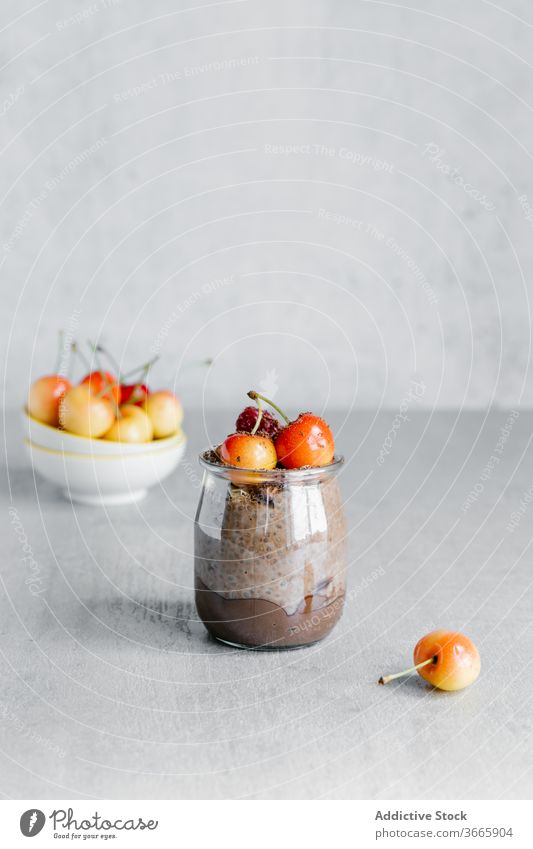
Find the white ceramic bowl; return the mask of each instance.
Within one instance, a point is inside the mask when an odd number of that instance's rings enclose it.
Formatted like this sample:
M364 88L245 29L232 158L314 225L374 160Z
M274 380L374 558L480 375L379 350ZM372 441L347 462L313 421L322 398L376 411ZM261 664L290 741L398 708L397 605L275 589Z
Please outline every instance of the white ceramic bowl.
M122 443L84 437L65 432L35 420L23 409L24 440L34 469L45 478L60 487L67 499L89 504L124 504L136 501L144 497L148 489L170 475L177 466L185 451L186 438L182 431L170 437L139 444Z

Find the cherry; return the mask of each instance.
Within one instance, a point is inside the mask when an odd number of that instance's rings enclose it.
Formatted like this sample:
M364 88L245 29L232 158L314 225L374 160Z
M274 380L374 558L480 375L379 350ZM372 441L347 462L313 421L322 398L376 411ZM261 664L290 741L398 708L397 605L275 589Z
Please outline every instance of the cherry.
M277 464L277 454L272 440L267 437L245 433L233 433L218 447L218 453L223 463L227 465L253 470L263 470L274 469Z
M474 682L480 673L480 658L477 648L469 638L457 632L442 630L437 630L422 637L414 648L414 666L402 672L380 678L378 683L385 684L390 681L416 671L427 681L437 688L448 691L460 690Z
M143 383L137 383L133 384L120 384L120 404L134 404L141 407L142 405L150 393L149 387Z
M136 405L126 404L120 407L120 417L115 420L109 429L104 434L104 439L113 441L131 443L141 443L150 442L153 438L153 428L150 420L147 414Z
M304 466L316 467L330 464L334 456L334 440L332 432L326 422L321 418L311 413L301 413L295 421L283 428L275 443L279 461L286 468L300 468Z
M59 375L55 374L40 378L31 384L28 395L27 406L28 412L32 417L49 425L55 427L59 426L59 411L60 403L65 394L71 387L70 381L66 378Z
M148 415L152 423L154 436L156 438L166 438L178 432L183 420L183 409L180 401L173 393L167 390L161 390L149 394L146 398L143 404L143 409Z
M27 410L32 417L53 427L59 427L59 409L62 398L71 387L71 381L60 372L61 361L64 353L64 336L62 331L59 331L59 342L54 373L40 378L33 382L29 389L27 401ZM69 345L69 357L73 349L73 345Z
M117 404L134 404L141 407L150 393L145 381L151 368L160 357L157 356L124 374L120 372L120 367L116 359L107 348L100 344L95 344L89 341L89 346L95 356L100 372L109 382L112 378L112 387L113 397L116 397L115 383L119 384ZM100 355L105 356L111 366L118 375L116 380L111 373L102 370ZM137 378L135 383L126 383L127 379L133 379ZM100 394L106 395L104 386Z
M321 418L309 412L300 414L292 423L279 407L271 401L258 393L251 391L247 395L255 401L262 400L274 408L282 417L286 423L274 441L279 463L290 470L305 467L317 467L330 464L334 457L334 440L332 432L326 422Z
M262 411L262 417L258 429L254 430L256 424L260 413L260 407L248 406L241 412L236 421L236 431L246 433L256 432L258 435L265 436L275 439L279 434L281 427L277 419L267 411Z
M121 387L112 373L108 371L97 370L89 373L81 380L80 385L88 385L90 389L96 396L105 398L111 401L117 406L121 400Z
M70 388L62 398L59 408L59 420L63 429L80 436L98 438L107 432L111 427L115 419L114 405L106 398L100 397L92 391L90 384L86 383Z

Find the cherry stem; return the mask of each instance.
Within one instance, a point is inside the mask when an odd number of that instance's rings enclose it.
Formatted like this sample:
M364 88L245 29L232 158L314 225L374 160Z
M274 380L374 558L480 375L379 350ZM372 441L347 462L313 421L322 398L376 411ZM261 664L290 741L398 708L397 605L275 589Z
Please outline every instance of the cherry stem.
M278 414L285 420L286 424L290 424L290 420L280 408L272 401L266 397L252 390L250 390L246 395L257 403L259 398L262 400L278 412Z
M84 354L78 346L76 342L73 342L72 346L72 350L74 354L80 358L85 368L90 372L91 370L91 366Z
M261 402L261 398L257 397L256 401L258 409L258 415L254 426L251 432L251 435L255 435L259 428L261 421L263 417L263 410Z
M135 383L133 388L131 397L133 397L136 390L142 386L148 379L149 372L152 364L148 362L143 368L143 370Z
M106 396L113 408L115 416L119 420L122 416L119 406L115 398L113 390L113 384L108 380L106 372L102 367L102 365L99 354L102 349L97 345L88 340L87 343L89 347L92 351L100 374L102 377L104 384L104 388L94 396L98 398Z
M102 367L102 363L99 354L100 354L100 350L99 346L94 343L90 340L87 340L87 344L92 353L97 366L97 370L101 373L104 378L104 381L106 381L104 369Z
M436 655L408 669L401 672L385 676L380 678L378 682L379 684L384 685L393 680L407 675L424 667L430 664L436 664L438 659Z
M152 366L159 360L159 356L155 356L153 359L125 373L120 375L120 381L124 382L125 379L142 371L147 375Z
M71 342L69 346L68 360L67 369L67 378L70 380L72 377L72 373L75 356L76 350L76 342Z
M103 346L99 344L95 346L95 351L104 354L107 358L113 369L116 373L118 378L120 375L120 368L117 361L107 348L103 347Z
M141 374L140 380L134 385L138 385L145 380L151 367L156 363L160 356L156 356L147 362L140 365L122 374L119 363L107 348L100 344L95 345L89 342L96 356L99 352L104 355L108 360L111 366L116 373L118 382L123 383L126 378L139 374Z
M64 332L61 330L59 330L58 335L58 347L54 371L54 374L58 374L61 365L63 348L64 344Z
M158 359L158 357L156 357L146 363L140 365L126 373L122 374L118 361L112 355L108 349L98 344L95 349L105 355L115 372L116 372L119 383L123 383L126 377L140 373L140 377L138 381L135 385L136 387L146 380L150 369Z
M208 358L201 360L190 361L184 364L183 368L185 369L193 367L208 367L212 366L214 361L213 358L208 357Z
M112 405L115 416L117 419L122 418L122 414L119 405L116 400L113 391L113 386L110 384L105 376L105 372L101 371L104 382L104 387L99 392L95 394L94 398L106 398Z

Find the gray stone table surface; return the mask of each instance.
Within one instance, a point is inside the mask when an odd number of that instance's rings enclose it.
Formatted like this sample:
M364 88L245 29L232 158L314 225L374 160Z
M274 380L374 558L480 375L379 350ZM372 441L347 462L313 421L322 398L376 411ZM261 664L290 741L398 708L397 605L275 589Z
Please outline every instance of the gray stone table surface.
M104 509L70 504L47 482L35 479L24 451L16 412L6 416L2 511L0 653L2 684L0 696L0 791L6 798L530 798L533 788L532 552L533 482L532 451L533 413L424 412L411 410L386 443L396 412L332 414L340 451L348 458L340 478L349 522L349 597L342 621L326 641L294 652L253 653L230 649L211 640L196 616L192 588L193 520L201 482L195 458L200 448L231 430L230 413L187 416L189 443L186 461L168 481L137 505ZM474 686L455 694L432 691L418 675L382 688L376 682L380 674L406 667L418 637L438 626L463 630L475 640L482 655L482 674Z

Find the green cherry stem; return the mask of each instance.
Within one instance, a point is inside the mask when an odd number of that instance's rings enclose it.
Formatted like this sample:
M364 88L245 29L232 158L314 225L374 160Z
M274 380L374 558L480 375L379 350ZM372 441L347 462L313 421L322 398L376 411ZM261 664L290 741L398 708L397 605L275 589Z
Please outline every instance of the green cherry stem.
M258 414L256 422L251 432L251 435L255 435L259 428L263 415L263 410L261 400L258 396L256 400L258 410Z
M401 672L385 676L380 678L378 682L379 684L384 685L395 679L405 676L426 666L430 664L436 664L438 659L436 655L408 669Z
M266 397L252 390L250 390L246 395L257 403L259 398L262 400L278 412L278 414L285 420L286 424L290 424L290 420L280 408L272 401Z

